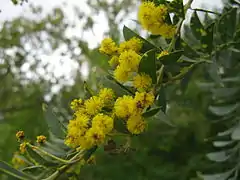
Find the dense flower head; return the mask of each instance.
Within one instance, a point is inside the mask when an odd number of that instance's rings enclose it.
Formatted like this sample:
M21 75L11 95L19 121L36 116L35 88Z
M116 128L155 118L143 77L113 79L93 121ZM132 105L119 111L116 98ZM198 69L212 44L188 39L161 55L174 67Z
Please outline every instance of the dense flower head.
M89 129L86 133L85 138L85 143L82 145L84 149L85 147L86 149L91 147L95 145L99 145L103 143L104 143L105 137L106 135L101 128L97 127L93 127Z
M40 144L45 143L47 138L45 137L47 136L41 135L39 136L37 136L37 138L36 142Z
M166 55L169 55L169 52L165 50L163 50L158 56L158 58L162 57Z
M130 72L126 69L124 68L126 67L121 66L117 66L117 67L114 72L114 77L117 81L122 82L122 83L127 81L130 75Z
M85 105L86 111L89 115L94 115L100 112L104 105L104 102L100 97L96 96L92 96L91 98L85 101Z
M136 92L134 99L136 103L136 107L140 109L142 109L146 108L150 106L154 103L154 98L155 100L154 94L151 92Z
M139 91L149 90L147 89L150 88L152 84L152 80L150 76L144 73L140 73L142 74L138 74L134 77L133 82L134 87Z
M137 71L138 69L139 64L141 59L141 56L136 53L135 51L131 50L127 51L124 51L124 52L120 54L119 58L119 62L120 66L124 68L127 71Z
M171 25L166 24L162 25L160 29L161 29L161 35L166 38L169 39L171 39L174 35L176 31L176 27L172 25Z
M71 102L70 106L72 110L76 111L83 107L84 101L81 99L75 99Z
M113 118L108 116L109 115L105 115L102 113L98 114L92 119L92 127L95 128L100 127L98 128L102 129L102 131L106 134L112 131L114 123Z
M26 164L26 162L20 157L19 156L19 152L15 152L12 159L12 163L14 167L14 168L19 169L21 167L25 166Z
M110 38L106 38L101 42L101 46L99 50L100 52L108 55L113 55L117 53L118 48L115 42Z
M99 98L103 100L102 101L104 102L104 105L108 105L113 101L115 96L113 90L109 88L104 88L100 90L99 93Z
M136 52L137 54L141 49L143 44L141 40L138 38L134 37L132 38L127 41L122 42L119 46L118 52L121 53L125 52L123 51L127 51L131 50Z
M26 151L26 144L27 146L26 142L24 142L19 145L19 149L20 153L24 154Z
M133 134L138 134L142 133L145 129L147 124L146 123L142 116L138 114L134 115L133 115L128 118L127 123L127 127L128 131L132 133Z
M143 28L151 32L152 34L157 35L161 35L166 38L172 38L175 32L175 28L172 26L166 24L165 22L165 18L168 12L168 10L166 6L161 4L162 5L157 6L153 3L155 2L146 1L148 2L144 2L140 5L138 14L138 18Z
M18 141L23 140L25 136L24 131L19 131L16 133L16 137Z
M135 107L134 104L134 100L132 96L130 96L124 95L123 97L119 97L116 101L114 107L115 112L116 116L120 117L121 118L125 118L129 117L133 112L134 114L135 109L133 108Z

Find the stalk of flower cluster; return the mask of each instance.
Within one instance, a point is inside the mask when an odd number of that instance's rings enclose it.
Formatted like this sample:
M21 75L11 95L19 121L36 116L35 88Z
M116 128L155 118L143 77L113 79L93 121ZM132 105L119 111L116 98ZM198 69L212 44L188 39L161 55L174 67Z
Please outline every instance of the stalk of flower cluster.
M72 162L69 160L65 160L56 156L55 156L51 154L36 146L32 145L29 143L27 143L28 146L34 150L36 150L43 154L44 155L45 155L54 159L65 164L68 164Z
M47 178L43 179L44 180L56 180L60 175L66 171L73 165L83 159L84 155L84 150L83 150L79 152L68 161L72 162L70 164L66 164L57 169L57 171L55 171L52 175Z
M185 17L183 18L181 18L178 23L175 35L174 36L172 39L168 48L167 51L170 52L172 51L175 45L177 39L180 34L180 31L183 23L185 19ZM163 76L164 65L162 64L161 68L160 68L157 82L157 86L156 87L160 85L161 84L162 74ZM184 9L185 13L190 7L191 9L191 5L193 1L194 0L189 0L187 4L185 5Z

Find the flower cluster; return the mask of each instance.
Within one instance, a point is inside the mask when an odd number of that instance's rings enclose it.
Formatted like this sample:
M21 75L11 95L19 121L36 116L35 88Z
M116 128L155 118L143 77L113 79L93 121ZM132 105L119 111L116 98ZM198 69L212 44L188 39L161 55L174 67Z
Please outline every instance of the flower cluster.
M145 1L147 2L144 2L140 5L138 15L139 22L141 23L142 27L150 32L155 35L160 35L164 37L169 39L173 37L175 33L176 27L168 24L167 24L165 20L168 12L168 8L164 5L160 4L162 5L157 6L153 3L155 2Z
M24 139L25 135L24 136L24 131L19 131L16 133L16 137L18 141L20 141Z
M143 132L145 130L146 126L146 122L142 116L142 114L147 108L153 104L154 100L154 96L152 92L136 92L135 97L124 95L123 97L119 97L116 101L114 105L114 110L117 117L122 119L127 122L126 123L128 131L132 133L133 134L139 134Z
M12 163L14 167L14 168L18 169L26 166L28 164L24 161L25 160L21 158L19 152L15 152L12 159Z
M143 41L137 37L132 37L132 38L118 44L110 38L105 38L102 42L99 51L109 57L109 64L113 70L112 74L116 80L124 85L124 83L128 82L135 93L132 95L125 95L121 97L116 97L112 89L106 88L101 89L98 94L93 96L86 100L80 99L76 99L71 102L71 107L74 112L73 119L69 121L65 142L68 146L82 149L86 149L103 144L111 139L112 134L117 131L117 127L114 126L116 121L122 121L129 133L134 134L140 134L146 129L147 124L142 114L147 111L149 107L153 105L155 98L153 90L152 78L147 74L139 71L139 65L143 55ZM168 10L164 5L156 6L151 2L144 2L141 6L139 12L139 19L144 28L155 34L160 34L166 37L172 37L176 29L164 22ZM166 55L169 53L164 51L160 56Z
M122 42L118 47L111 39L111 47L109 44L110 38L107 38L102 41L99 51L110 56L109 64L114 68L114 72L113 74L115 79L120 82L123 83L127 81L131 81L133 82L133 86L139 91L144 91L149 90L152 84L152 80L150 76L144 73L142 73L138 72L139 63L140 63L142 54L140 52L142 48L143 44L141 40L138 38L134 37L126 41ZM113 52L112 49L116 49L115 50L113 54L108 53L111 52L109 51Z
M39 136L37 136L37 138L36 142L40 144L41 144L45 143L47 138L45 137L47 136L41 135Z
M112 112L107 109L113 106L115 97L114 93L112 89L105 88L101 89L97 96L93 96L85 101L81 99L76 99L71 102L71 107L74 111L74 119L70 120L68 126L68 133L65 142L68 146L75 147L79 147L82 149L88 149L96 145L99 145L105 142L106 135L112 131L114 122L111 116Z
M86 100L78 99L72 100L71 106L74 111L74 118L69 121L68 128L68 133L65 142L68 146L73 147L80 147L80 149L88 149L94 146L104 144L109 136L112 131L113 133L114 125L114 121L118 120L122 120L126 126L129 132L133 134L139 134L145 130L146 124L142 114L147 108L153 104L154 100L154 96L152 92L136 92L134 97L129 95L125 95L122 97L115 98L113 90L108 88L104 88L100 90L97 96L93 96Z

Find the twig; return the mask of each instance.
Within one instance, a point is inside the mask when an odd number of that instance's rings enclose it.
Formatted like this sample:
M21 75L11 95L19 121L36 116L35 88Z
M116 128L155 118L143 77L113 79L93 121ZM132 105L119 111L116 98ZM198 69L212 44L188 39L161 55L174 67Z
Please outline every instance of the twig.
M210 13L217 15L222 15L219 13L208 10L201 9L197 8L193 9L194 8L188 8L194 11L199 11L203 12Z

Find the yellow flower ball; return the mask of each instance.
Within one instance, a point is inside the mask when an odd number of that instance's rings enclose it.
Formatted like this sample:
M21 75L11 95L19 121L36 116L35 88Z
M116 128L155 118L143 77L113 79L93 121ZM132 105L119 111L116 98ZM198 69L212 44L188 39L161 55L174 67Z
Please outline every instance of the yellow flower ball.
M103 100L101 101L103 101L105 105L109 105L114 99L115 96L113 90L109 88L104 88L100 90L99 93L99 98Z
M114 105L114 108L116 116L121 118L125 118L129 117L133 112L134 114L135 108L135 103L132 96L130 96L124 95L123 97L119 97L116 101Z
M86 142L83 146L83 148L87 148L86 149L93 147L95 145L99 145L103 143L104 143L105 138L105 134L102 130L102 129L97 127L93 127L91 128L87 131L85 136Z
M25 136L24 131L19 131L16 133L16 137L18 141L23 140Z
M47 136L41 135L39 136L37 136L37 138L36 142L40 144L41 144L45 143L47 138L45 137Z
M73 111L76 111L83 107L84 101L81 99L75 99L71 102L70 107Z
M99 97L95 96L92 96L91 98L85 101L85 106L86 112L90 115L94 115L100 112L104 105L104 104L103 100Z
M106 38L102 41L101 46L99 49L100 52L108 55L113 55L117 53L118 48L115 42L110 38Z
M136 104L136 107L140 109L143 109L148 107L152 105L154 102L155 97L154 96L152 92L136 92L134 99Z
M165 38L170 39L174 37L176 31L176 27L171 25L165 24L163 24L160 29L161 33L161 35Z
M150 76L144 73L140 73L142 74L138 74L134 77L133 82L133 86L139 91L147 90L151 87L152 83L152 80Z
M125 67L119 65L119 67L118 65L114 72L114 78L118 81L122 83L127 81L130 75L130 72L124 68Z
M142 41L138 38L134 37L129 40L121 43L119 47L118 51L120 54L124 52L125 51L133 50L134 51L137 53L139 53L143 45Z
M101 113L99 114L97 114L92 120L92 128L98 128L100 129L106 134L112 131L114 123L113 118L110 117Z
M139 22L141 23L142 27L150 32L154 35L160 35L168 39L173 37L175 33L175 27L171 25L168 25L165 21L166 16L168 12L168 10L166 6L162 4L158 6L156 6L153 2L147 1L148 2L144 2L140 5L138 15Z
M128 131L132 133L133 134L138 134L142 133L145 129L147 124L146 123L142 116L138 114L130 116L128 120L127 121L127 127Z
M132 50L128 50L130 51L124 51L124 52L120 54L119 59L119 63L122 68L127 72L133 71L137 71L138 69L139 64L141 59L141 56L137 54L137 53Z

